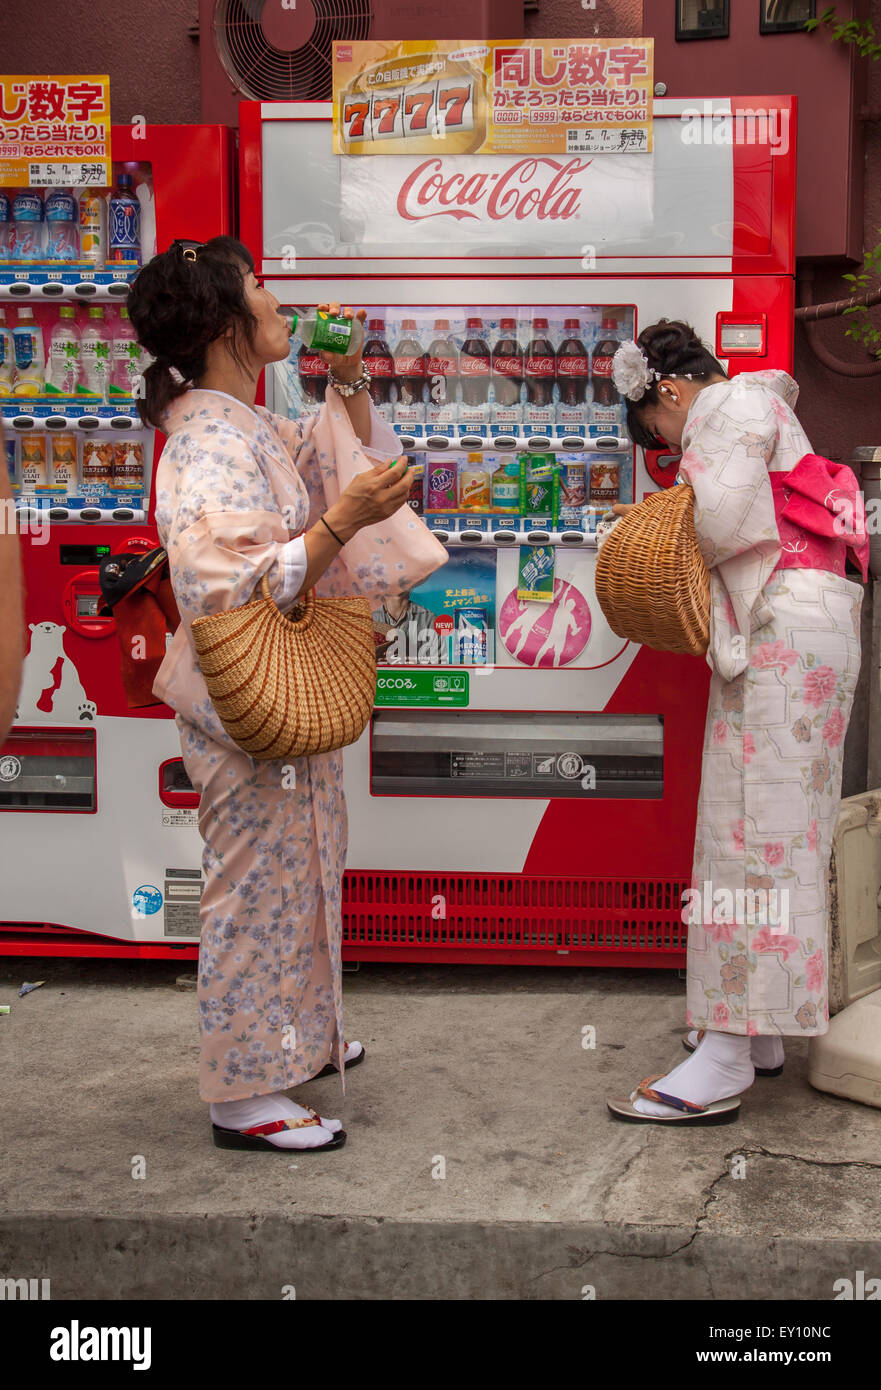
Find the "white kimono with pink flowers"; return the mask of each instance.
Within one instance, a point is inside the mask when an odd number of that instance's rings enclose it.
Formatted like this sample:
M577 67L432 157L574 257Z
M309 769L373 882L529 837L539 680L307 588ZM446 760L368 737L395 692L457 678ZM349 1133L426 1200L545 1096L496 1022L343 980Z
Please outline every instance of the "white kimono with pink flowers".
M330 388L322 411L293 421L245 405L220 392L192 389L170 406L164 426L169 437L158 466L156 519L182 620L154 684L154 692L177 712L185 767L200 796L199 823L204 842L198 994L201 1043L200 1092L205 1101L239 1100L293 1087L313 1076L330 1060L341 1067L341 885L348 837L340 752L257 763L231 742L213 709L189 633L194 619L248 603L264 573L279 605L288 608L299 587L288 571L291 551L303 552L297 535L313 525L355 474L399 454L397 437L374 413L372 442L380 452L373 456L359 444L340 398ZM346 545L315 585L318 595L361 594L371 597L406 591L446 561L446 551L407 505L386 522L363 529Z
M713 670L706 721L691 900L682 916L688 924L688 1024L738 1034L815 1035L827 1031L827 871L840 796L844 740L860 663L859 625L862 589L858 583L823 569L775 568L782 552L768 471L790 471L812 449L792 410L799 389L783 372L757 372L705 388L695 397L685 427L680 475L695 491L695 523L702 552L711 571L711 636L708 660Z

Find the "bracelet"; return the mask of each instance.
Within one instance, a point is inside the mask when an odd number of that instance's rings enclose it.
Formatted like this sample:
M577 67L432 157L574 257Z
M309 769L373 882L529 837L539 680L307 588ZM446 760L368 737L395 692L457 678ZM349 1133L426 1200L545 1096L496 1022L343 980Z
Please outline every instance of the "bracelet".
M339 537L326 521L326 520L323 516L318 519L321 521L340 547L342 547L346 544Z
M370 386L371 378L368 368L362 364L362 376L352 383L339 381L329 366L327 376L328 384L334 388L341 396L348 397L366 389Z

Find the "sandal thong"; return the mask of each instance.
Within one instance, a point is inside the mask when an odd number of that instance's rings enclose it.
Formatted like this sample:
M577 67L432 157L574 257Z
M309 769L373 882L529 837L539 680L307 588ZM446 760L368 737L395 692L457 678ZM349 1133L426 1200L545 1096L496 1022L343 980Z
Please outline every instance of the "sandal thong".
M308 1079L311 1080L319 1079L331 1075L339 1075L339 1069L329 1062L314 1076ZM364 1059L366 1055L366 1050L362 1045L362 1050L360 1054L350 1062L346 1062L345 1067L347 1072L353 1067L361 1063Z
M755 1077L775 1077L781 1075L784 1068L782 1064L775 1068L764 1068L754 1067ZM689 1043L687 1034L682 1040L684 1049L691 1054L696 1050L695 1046ZM702 1040L706 1030L698 1030L698 1043Z
M728 1123L736 1119L740 1108L740 1097L729 1098L701 1106L652 1089L654 1082L660 1079L660 1075L646 1078L636 1087L637 1096L670 1106L680 1113L669 1116L648 1115L638 1111L630 1097L608 1099L607 1106L616 1118L629 1122L642 1123L706 1125L716 1125Z
M347 1137L344 1129L333 1133L330 1142L310 1148L297 1149L285 1148L274 1144L264 1136L288 1129L299 1129L321 1124L321 1117L310 1107L303 1107L309 1111L310 1118L293 1118L265 1123L243 1130L228 1129L212 1124L214 1145L218 1148L240 1150L272 1150L289 1154L294 1152L306 1154L322 1152L343 1147Z

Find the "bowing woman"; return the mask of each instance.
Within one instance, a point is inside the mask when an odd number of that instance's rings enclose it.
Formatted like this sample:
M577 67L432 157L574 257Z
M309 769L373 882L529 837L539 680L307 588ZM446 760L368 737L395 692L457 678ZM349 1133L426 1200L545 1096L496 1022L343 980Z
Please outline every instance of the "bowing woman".
M243 244L220 236L204 244L178 242L140 270L129 295L129 312L140 341L156 361L146 370L142 418L169 436L156 471L156 520L182 619L153 688L175 711L187 773L200 796L199 823L204 843L198 995L201 1044L200 1091L209 1108L218 1147L314 1151L340 1147L346 1138L339 1120L322 1117L284 1093L326 1072L364 1059L360 1043L343 1043L341 1004L341 881L347 845L340 752L255 762L228 737L212 705L189 633L193 619L243 605L256 597L264 574L278 608L286 611L313 585L319 595L359 594L374 598L406 592L445 561L445 551L407 506L407 466L393 432L379 420L369 401L361 355L322 354L330 368L326 403L316 413L291 421L254 404L262 369L289 356L289 329L275 298L255 277L253 260Z
M680 479L693 487L696 536L710 572L710 685L695 838L692 889L682 918L688 924L686 1062L644 1081L625 1099L608 1101L613 1114L627 1120L654 1123L720 1123L736 1117L742 1095L758 1076L776 1076L783 1070L785 1038L818 1036L828 1030L826 876L840 798L844 741L859 669L861 586L845 576L846 550L854 550L865 580L868 552L860 497L852 470L816 456L793 411L799 388L782 370L743 373L730 380L688 324L662 320L619 349L612 365L616 385L626 398L630 434L642 447L681 446Z

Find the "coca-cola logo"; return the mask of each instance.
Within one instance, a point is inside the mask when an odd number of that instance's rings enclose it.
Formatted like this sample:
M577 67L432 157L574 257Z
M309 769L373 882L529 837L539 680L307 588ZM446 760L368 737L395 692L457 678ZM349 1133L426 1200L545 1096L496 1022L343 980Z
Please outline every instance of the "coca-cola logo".
M525 370L528 375L537 376L553 376L555 369L555 361L553 357L527 357L525 361Z
M457 364L453 359L431 357L428 361L428 365L427 370L429 375L450 375L455 374L457 368Z
M395 373L394 363L391 357L381 356L376 356L365 354L367 367L372 377L392 377Z
M585 376L589 373L589 362L587 357L566 357L560 356L558 359L558 374L562 376L570 375Z
M326 374L328 370L328 366L319 356L312 354L301 354L298 360L298 368L300 375L317 376Z
M417 357L396 357L394 360L395 373L400 376L421 376L425 375L425 359L422 355Z
M612 372L613 358L596 356L593 360L593 373L595 376L611 378Z
M493 370L496 374L506 376L519 376L523 370L523 358L514 357L497 356L493 358Z
M490 372L490 363L489 358L467 356L463 354L460 360L460 371L463 376L488 376Z
M579 210L581 189L572 182L593 163L575 158L565 161L543 156L521 159L505 170L486 173L445 173L443 161L436 157L419 164L402 183L397 199L399 217L413 221L440 216L450 216L456 219L481 220L482 214L496 222L513 216L516 220L572 219Z

